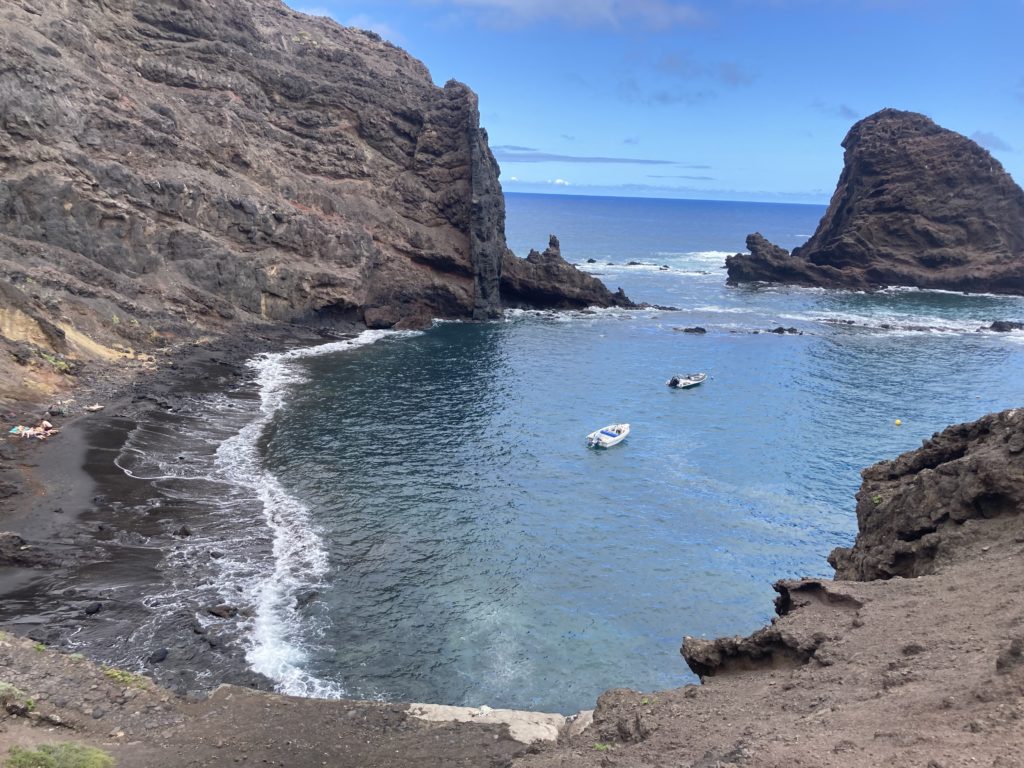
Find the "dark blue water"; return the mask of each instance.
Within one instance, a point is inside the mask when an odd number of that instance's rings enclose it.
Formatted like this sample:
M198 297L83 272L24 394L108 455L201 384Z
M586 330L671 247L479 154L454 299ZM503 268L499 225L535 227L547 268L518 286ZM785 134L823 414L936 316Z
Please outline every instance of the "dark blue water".
M571 712L592 706L598 693L616 685L652 691L693 681L678 652L682 636L749 633L771 616L774 579L831 573L824 558L833 546L849 544L855 532L854 501L861 467L910 449L939 428L1021 403L1024 392L1024 335L976 332L994 319L1024 319L1022 299L904 291L864 294L803 289L726 287L722 260L756 230L789 248L813 233L823 207L509 195L507 237L520 255L558 233L565 255L625 291L636 300L678 306L675 312L514 313L501 323L439 325L424 334L395 336L335 354L300 358L291 363L306 383L292 385L262 440L265 468L306 511L326 558L319 599L291 616L300 675L284 682L287 690L314 690L406 700ZM632 435L609 451L587 450L583 436L597 427L624 420L632 424ZM670 374L706 370L710 380L695 390L675 391L664 386ZM800 329L804 335L754 333L781 325ZM675 327L704 325L706 335L683 334Z

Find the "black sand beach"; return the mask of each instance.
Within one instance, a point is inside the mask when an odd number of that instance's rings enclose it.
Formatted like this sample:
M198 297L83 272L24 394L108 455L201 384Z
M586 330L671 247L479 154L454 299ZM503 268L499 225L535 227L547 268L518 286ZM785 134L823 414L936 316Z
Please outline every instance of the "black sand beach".
M120 385L113 371L84 384L68 417L49 416L60 431L45 442L8 438L8 464L19 476L17 492L5 501L0 527L21 537L30 549L22 550L22 563L0 565L0 627L61 650L82 652L99 661L147 674L176 691L198 695L223 682L269 690L271 682L246 668L240 628L248 617L243 606L196 602L190 607L161 605L158 597L167 585L167 554L201 532L194 507L166 498L150 482L131 477L114 463L131 432L141 423L168 423L205 392L230 391L255 397L246 361L255 354L332 340L308 329L282 326L241 343L230 340L184 350L165 360L158 373ZM84 413L79 405L87 401L105 404L101 413ZM220 554L211 548L211 562Z

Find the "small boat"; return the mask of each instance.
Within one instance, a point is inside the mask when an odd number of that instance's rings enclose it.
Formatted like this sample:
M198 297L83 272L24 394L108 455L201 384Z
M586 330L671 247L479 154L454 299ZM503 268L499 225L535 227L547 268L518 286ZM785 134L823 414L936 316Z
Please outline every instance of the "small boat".
M608 448L616 445L624 440L628 435L630 431L630 426L627 422L622 424L615 424L606 426L587 435L587 443L589 447L598 448Z
M668 386L675 388L684 389L691 388L699 385L706 380L707 374L703 372L680 375L674 375L666 382Z

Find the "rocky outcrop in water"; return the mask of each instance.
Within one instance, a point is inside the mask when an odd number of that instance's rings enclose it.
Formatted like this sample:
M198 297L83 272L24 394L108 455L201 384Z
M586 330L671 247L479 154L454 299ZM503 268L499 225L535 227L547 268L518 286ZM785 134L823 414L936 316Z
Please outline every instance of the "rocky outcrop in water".
M272 322L297 322L321 326L420 327L435 317L486 319L501 313L503 270L516 286L513 305L537 294L548 304L603 305L620 301L589 275L520 266L505 244L503 196L473 91L456 81L437 88L422 64L376 35L292 11L276 0L115 0L79 3L39 0L0 7L0 202L0 281L22 292L0 291L0 336L54 353L62 337L71 353L93 360L116 361L135 351L238 326ZM564 295L552 278L568 281Z
M858 538L852 548L836 548L829 557L839 579L864 580L922 576L963 558L977 555L983 546L1001 538L1024 540L1022 524L1024 509L1024 408L988 415L975 422L953 426L927 440L921 448L863 470L863 484L857 495Z
M542 254L533 249L524 260L507 253L502 265L501 290L503 300L507 306L559 309L571 309L582 308L590 305L635 307L621 289L613 294L591 276L577 269L562 258L559 240L553 234L549 239L549 244ZM595 291L595 282L601 287Z
M1024 294L1024 192L986 150L964 136L940 127L924 115L887 108L854 124L844 140L845 164L827 212L810 240L790 253L755 233L746 239L749 252L727 258L729 282L764 281L827 287L864 289L892 285L977 292Z

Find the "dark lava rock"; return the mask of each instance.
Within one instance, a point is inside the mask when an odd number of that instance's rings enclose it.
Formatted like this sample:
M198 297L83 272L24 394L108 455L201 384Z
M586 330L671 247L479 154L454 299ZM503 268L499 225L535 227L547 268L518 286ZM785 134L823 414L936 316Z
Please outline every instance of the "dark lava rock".
M918 449L862 470L863 483L857 494L858 535L852 548L835 548L828 557L839 579L863 580L922 576L969 556L981 547L1012 540L1024 530L1024 409L1011 409L937 432Z
M1010 643L998 656L996 662L996 671L1001 674L1005 674L1018 667L1024 665L1024 638L1019 637L1013 639Z
M188 537L192 535L192 531L187 525L183 525L174 531L174 535L180 537Z
M596 263L596 259L590 258L589 257L586 261L586 263L591 264Z
M50 558L41 550L29 544L17 534L10 532L0 532L0 566L14 566L29 567L53 564Z
M589 306L614 307L635 307L621 289L613 294L596 278L571 266L561 255L560 244L556 236L550 235L548 247L542 254L532 249L525 259L517 258L509 251L503 265L501 276L502 298L506 306L547 308L552 309L579 309Z
M780 335L802 335L801 331L794 327L784 327L780 326L773 329L768 330L767 332Z
M77 364L61 355L85 354L57 324L69 316L99 344L145 350L241 325L290 321L314 327L415 327L437 318L484 319L498 316L504 305L609 306L621 301L596 279L566 264L517 259L506 246L503 191L473 90L453 80L438 88L423 64L379 36L291 10L277 0L154 0L150 2L76 4L73 21L59 2L5 4L0 52L5 68L0 87L0 144L4 167L0 186L0 311L16 311L25 336L71 373ZM46 304L26 295L11 278L46 286ZM15 357L0 354L0 374L15 376ZM55 55L40 55L41 40Z
M676 328L674 330L680 331L684 333L693 334L706 334L707 330L703 327L699 326L692 327Z
M748 254L737 254L726 259L730 282L760 281L859 289L896 285L964 291L1024 294L1024 192L985 149L966 137L940 127L924 115L887 108L856 123L844 139L845 165L828 209L811 239L791 254L756 234L747 238Z
M643 266L643 262L633 261L629 261L628 263L627 261L627 266Z
M988 329L989 330L997 332L1009 332L1017 330L1024 330L1024 323L1013 321L1003 321L1002 320L992 322Z
M147 663L154 664L161 663L167 659L169 652L167 648L159 648L161 649L154 650L147 659Z
M237 607L226 604L219 604L221 605L209 606L206 609L207 613L220 618L230 618L235 617L238 613Z
M90 616L94 615L98 613L102 610L102 602L95 601L88 604L84 609L84 613Z

